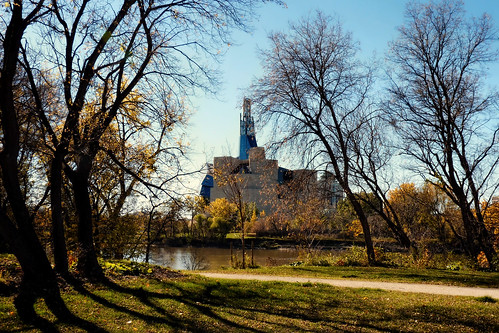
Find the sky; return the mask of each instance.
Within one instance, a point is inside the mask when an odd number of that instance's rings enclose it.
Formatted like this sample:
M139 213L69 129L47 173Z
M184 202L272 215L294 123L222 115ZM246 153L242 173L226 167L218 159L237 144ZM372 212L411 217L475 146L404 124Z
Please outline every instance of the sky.
M259 76L262 72L258 49L266 49L270 46L267 39L268 33L288 30L289 24L309 15L313 15L318 10L339 20L345 30L351 32L354 40L360 43L360 57L366 59L376 57L381 63L388 49L388 43L398 36L397 28L404 23L404 14L408 1L400 0L285 0L285 6L266 2L257 9L257 17L252 23L253 29L252 33L235 32L232 37L233 41L219 66L222 73L220 89L215 97L199 95L193 98L193 112L187 129L192 168L198 168L207 162L212 162L214 156L237 156L239 152L239 119L243 97L251 97L244 93L253 80ZM486 11L494 20L499 28L499 0L466 0L465 5L467 13L472 16L480 16ZM257 136L258 146L266 146L265 133L260 130L262 126L256 118ZM194 190L198 190L204 175L199 174L190 183ZM493 86L499 78L499 67L491 71L489 80Z

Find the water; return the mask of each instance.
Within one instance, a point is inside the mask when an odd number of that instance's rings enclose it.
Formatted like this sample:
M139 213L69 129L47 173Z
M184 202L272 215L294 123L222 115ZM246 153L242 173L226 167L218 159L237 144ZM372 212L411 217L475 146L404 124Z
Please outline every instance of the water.
M176 270L209 269L217 269L223 266L230 267L230 249L226 248L205 248L183 247L153 247L150 253L150 263L169 267ZM287 248L281 248L277 249L254 249L254 263L260 266L272 266L288 264L297 260L298 256L298 250ZM238 255L240 261L242 258L242 251L234 248L233 253ZM247 257L251 258L251 249L246 250Z

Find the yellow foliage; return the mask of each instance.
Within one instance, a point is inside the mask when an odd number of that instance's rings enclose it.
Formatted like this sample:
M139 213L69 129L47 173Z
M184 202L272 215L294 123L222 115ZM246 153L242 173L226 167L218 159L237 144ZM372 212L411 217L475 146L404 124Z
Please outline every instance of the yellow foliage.
M403 183L397 188L389 191L389 198L391 202L401 202L405 201L408 196L413 195L413 196L418 192L414 183Z
M348 226L348 231L353 237L357 237L363 234L363 231L362 226L359 219L354 219Z
M484 211L483 209L484 215L484 222L485 226L490 233L494 238L494 245L499 248L499 202L491 203ZM485 207L486 203L482 206Z
M237 208L235 204L231 203L225 198L219 198L209 203L211 204L207 207L207 211L214 217L219 217L228 220L232 219L230 218L235 215L237 211Z
M483 268L489 268L490 266L485 254L482 250L478 255L477 257L477 261L480 267Z

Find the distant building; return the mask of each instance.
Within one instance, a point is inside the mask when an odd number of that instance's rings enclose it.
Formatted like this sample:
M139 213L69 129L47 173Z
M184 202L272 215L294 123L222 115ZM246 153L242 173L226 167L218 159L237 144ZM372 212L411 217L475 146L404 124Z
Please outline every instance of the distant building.
M265 148L257 146L254 122L251 112L251 100L244 98L243 107L243 113L240 119L240 142L239 157L222 156L214 158L213 164L208 165L207 174L202 183L200 195L209 201L228 196L227 185L218 184L214 176L221 173L230 174L237 174L242 183L242 195L245 202L254 202L259 210L272 211L273 204L277 202L282 195L289 195L289 189L297 195L304 191L312 191L324 199L326 208L336 207L337 202L343 197L343 193L331 173L324 173L318 179L316 170L290 170L279 166L277 160L267 159L265 155Z

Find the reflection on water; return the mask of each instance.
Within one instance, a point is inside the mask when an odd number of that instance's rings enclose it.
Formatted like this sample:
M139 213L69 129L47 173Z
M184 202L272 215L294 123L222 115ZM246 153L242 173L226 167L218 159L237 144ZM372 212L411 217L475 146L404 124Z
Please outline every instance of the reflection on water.
M150 263L169 267L176 270L185 270L216 269L223 266L230 267L230 249L220 248L205 248L183 247L155 247L151 249L150 258ZM255 249L253 254L255 264L260 266L277 265L284 265L296 261L298 256L298 251L295 249ZM242 256L242 250L232 250L240 259ZM251 248L246 252L248 257L251 257Z

